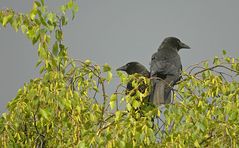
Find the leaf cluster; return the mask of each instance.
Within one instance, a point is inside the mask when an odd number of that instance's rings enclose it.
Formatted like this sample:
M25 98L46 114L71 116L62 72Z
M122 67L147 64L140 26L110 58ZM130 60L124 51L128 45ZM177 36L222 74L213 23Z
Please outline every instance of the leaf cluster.
M0 24L5 28L8 24L17 31L21 30L22 32L37 49L39 59L36 65L40 68L40 77L31 80L25 83L23 87L19 89L15 98L8 103L8 112L2 114L0 121L0 147L122 147L235 147L239 146L237 135L239 134L238 120L239 110L239 85L238 81L239 67L239 59L227 56L224 49L222 57L215 57L211 63L207 60L189 67L182 73L182 80L177 83L177 87L172 89L174 95L174 99L173 103L157 107L149 102L150 86L150 79L144 77L140 75L134 75L128 76L120 72L117 74L121 81L113 94L107 94L107 85L111 82L113 77L109 64L101 65L95 64L89 60L83 61L77 59L73 59L68 56L67 48L64 43L64 36L63 27L68 24L69 11L73 20L78 10L78 6L75 0L70 0L59 8L60 13L51 12L47 8L44 0L34 1L31 12L25 14L16 12L11 9L0 10ZM123 86L130 84L131 90Z

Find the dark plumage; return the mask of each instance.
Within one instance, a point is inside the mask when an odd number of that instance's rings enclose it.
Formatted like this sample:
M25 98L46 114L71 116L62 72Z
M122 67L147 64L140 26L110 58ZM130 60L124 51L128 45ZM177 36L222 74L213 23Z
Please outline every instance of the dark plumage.
M146 67L138 62L130 62L126 64L117 69L117 71L125 71L128 75L139 74L145 77L149 78L150 74ZM127 89L126 93L130 92L133 89L132 82L131 80L127 85ZM141 85L140 84L139 89L143 94L146 88L146 86L145 85Z
M131 96L133 100L130 101L136 100L141 102L139 96L136 95L138 91L144 94L145 92L149 87L144 81L145 80L141 78L143 77L132 77L134 78L130 79L128 83L127 82L126 94ZM137 62L130 62L125 65L117 69L117 71L125 71L128 75L139 74L142 76L149 78L150 76L150 74L146 67L141 64ZM143 117L145 113L149 111L152 106L149 103L149 96L147 95L148 96L144 97L142 102L140 106L136 108L133 108L130 112L134 113L133 114L132 114L137 121L138 117ZM137 81L135 82L139 85L137 87L132 85L133 81ZM136 117L136 115L135 113L139 113L140 116ZM131 105L133 106L132 103Z
M150 74L146 67L141 64L137 62L130 62L125 65L122 65L124 66L118 68L117 71L124 71L129 75L131 75L137 73L142 75L146 77L149 77L150 75Z
M150 77L150 73L147 69L146 67L141 64L137 62L130 62L117 69L117 71L125 71L128 75L139 74L142 76L149 78ZM137 83L141 84L136 88L136 90L137 89L142 93L146 92L145 91L148 87L143 81L143 79L138 79L137 78ZM129 81L127 84L126 94L131 93L131 96L134 96L135 95L135 91L131 92L134 88L132 84L133 80L136 80L136 79L133 78L133 79Z
M158 49L158 51L152 55L151 62L150 71L150 75L152 78L152 91L150 97L150 101L154 103L155 105L166 104L171 102L171 89L175 83L179 80L180 80L182 67L180 57L178 53L179 50L183 48L189 49L191 48L187 45L183 43L178 39L174 37L167 37L169 38L165 38Z
M150 74L146 67L141 64L137 62L130 62L125 65L117 69L117 71L125 71L128 75L139 74L145 77L149 78ZM133 89L132 82L131 80L127 85L127 92L129 92ZM139 89L143 94L146 88L146 86L144 85L140 85L138 89Z

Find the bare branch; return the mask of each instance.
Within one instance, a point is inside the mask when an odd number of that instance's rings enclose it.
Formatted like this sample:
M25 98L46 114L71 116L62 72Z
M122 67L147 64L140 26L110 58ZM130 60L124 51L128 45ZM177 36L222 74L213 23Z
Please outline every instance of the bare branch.
M230 71L237 73L239 73L239 71L234 70L223 65L217 65L207 68L204 69L195 73L194 76L195 76L203 72L210 70L212 70L219 67L224 68Z

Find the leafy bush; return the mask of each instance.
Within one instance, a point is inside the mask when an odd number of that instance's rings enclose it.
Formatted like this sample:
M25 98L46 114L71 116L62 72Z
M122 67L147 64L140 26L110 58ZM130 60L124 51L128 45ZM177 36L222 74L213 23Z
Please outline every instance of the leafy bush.
M5 147L113 147L222 147L239 147L237 135L239 135L238 121L239 109L239 85L238 81L239 67L239 59L226 56L226 52L224 49L222 58L215 57L212 63L205 61L188 67L182 75L182 80L178 82L176 89L173 89L174 95L174 103L160 106L159 108L145 101L150 91L148 88L143 92L137 89L141 84L149 85L150 80L142 76L134 75L129 77L122 73L117 73L123 83L119 85L114 93L110 95L106 94L106 87L110 82L112 78L111 68L107 64L100 66L91 62L90 60L82 61L73 59L68 56L67 49L63 42L64 34L61 28L68 24L68 12L70 11L73 20L78 9L78 5L75 1L71 0L60 8L61 13L48 12L44 0L34 1L32 10L28 13L24 14L16 12L11 9L0 10L0 22L3 27L10 25L17 31L21 30L33 44L38 44L38 55L39 59L36 65L40 68L41 77L31 80L18 90L17 97L8 103L8 112L2 114L0 121L0 146ZM133 81L134 89L129 93L125 94L123 87L128 81ZM151 120L155 117L155 121Z

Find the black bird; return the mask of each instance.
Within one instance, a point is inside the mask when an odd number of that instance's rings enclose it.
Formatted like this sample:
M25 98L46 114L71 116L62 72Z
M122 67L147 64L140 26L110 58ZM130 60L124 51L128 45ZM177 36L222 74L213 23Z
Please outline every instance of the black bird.
M189 49L191 48L187 45L181 42L178 38L174 37L169 37L164 39L164 40L159 47L157 52L152 55L150 69L150 74L152 81L152 89L150 97L150 101L155 105L166 104L171 102L171 90L173 86L176 82L180 80L181 76L182 66L180 58L178 51L183 48Z
M129 75L131 75L137 73L142 75L146 77L149 77L150 75L150 74L146 67L138 62L130 62L125 65L122 65L124 66L118 68L117 71L124 71Z
M130 62L117 69L117 71L125 71L128 75L139 74L142 76L149 78L150 77L150 73L147 69L146 67L141 64L137 62ZM136 81L139 85L136 89L142 93L145 93L145 90L149 88L149 86L145 83L144 83L143 79L138 78L136 79L133 78L132 80L129 80L128 84L127 82L126 95L130 94L130 96L139 101L140 99L136 96L134 95L136 94L135 87L133 87L132 82L133 80L137 80ZM140 115L140 117L143 117L146 112L150 111L152 107L150 103L149 105L149 96L147 96L143 98L143 104L139 105L141 106L137 108L135 108L132 110L130 110L134 113L138 112ZM136 116L135 118L137 119ZM134 114L133 116L135 116Z
M136 74L136 73L148 78L150 77L150 73L145 66L141 64L138 62L130 62L126 64L121 67L118 68L117 71L124 71L129 75L131 75ZM128 81L127 88L127 92L130 92L133 88L131 80L129 83ZM139 85L139 89L142 90L140 91L144 93L144 91L146 88L146 86L142 85L140 87Z

